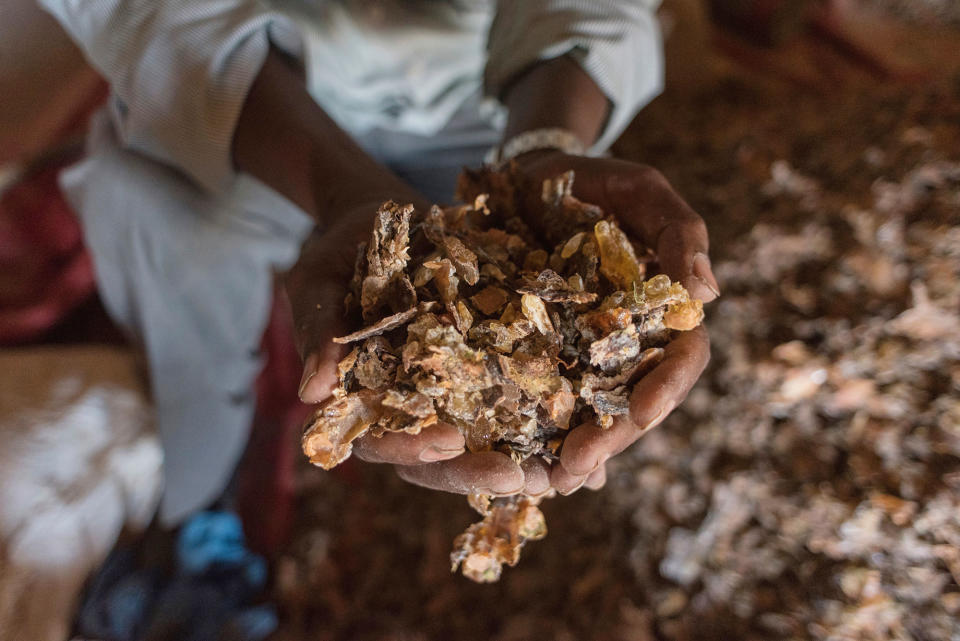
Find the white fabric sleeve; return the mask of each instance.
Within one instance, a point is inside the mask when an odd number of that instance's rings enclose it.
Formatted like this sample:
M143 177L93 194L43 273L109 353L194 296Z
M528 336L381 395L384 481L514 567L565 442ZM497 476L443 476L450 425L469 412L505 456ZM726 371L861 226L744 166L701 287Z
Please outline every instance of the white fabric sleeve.
M487 62L484 79L485 93L497 100L515 77L536 62L566 55L572 56L593 79L611 102L611 111L601 134L589 152L597 154L605 151L624 130L639 110L660 92L663 86L663 54L658 22L654 12L660 0L497 0L497 12L489 33Z
M89 61L111 84L110 112L122 144L178 169L207 189L218 193L230 187L236 174L231 159L231 141L243 102L266 57L271 43L289 55L302 59L302 43L295 26L284 17L271 12L255 0L38 0L41 6L54 16L78 44Z

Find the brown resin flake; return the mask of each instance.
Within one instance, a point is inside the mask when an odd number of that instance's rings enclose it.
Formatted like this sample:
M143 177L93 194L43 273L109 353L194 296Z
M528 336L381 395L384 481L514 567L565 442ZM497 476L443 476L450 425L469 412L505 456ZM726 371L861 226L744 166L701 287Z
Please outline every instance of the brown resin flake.
M451 560L452 572L460 568L466 577L477 582L487 583L499 580L504 564L514 566L519 561L521 549L527 541L543 539L547 532L545 517L537 506L539 499L520 495L504 498L491 499L482 495L474 495L468 498L470 503L483 517L482 521L475 523L455 539Z
M418 311L416 307L410 309L384 318L370 326L342 337L333 338L333 342L342 344L351 343L382 334L398 327L404 324L413 318Z
M399 303L413 294L412 286L404 272L409 258L408 250L409 246L410 216L413 210L412 205L401 206L389 200L378 211L371 240L366 249L366 276L361 279L360 301L364 319L369 321L385 303ZM401 304L398 309L410 308L411 304ZM410 303L416 303L414 298Z
M440 421L460 429L470 452L498 450L521 462L534 455L555 462L568 429L593 421L609 428L615 417L628 414L631 386L661 361L664 346L677 332L692 329L702 321L702 305L664 274L645 280L646 264L637 258L637 249L613 218L572 196L572 172L545 182L540 191L511 173L486 170L464 174L459 197L470 204L421 212L389 202L379 209L370 241L364 245L347 301L348 312L360 312L366 327L334 340L354 347L338 366L339 384L332 397L316 410L303 435L303 449L312 462L328 470L349 457L355 438L392 432L415 433ZM545 522L534 498L517 496L493 499L476 497L471 502L485 517L457 539L451 561L475 581L496 581L504 564L515 565L524 542L545 536ZM532 194L541 195L538 207L551 223L544 244L527 220Z
M509 301L510 297L508 293L501 288L494 285L490 285L471 297L471 302L478 308L481 313L488 315L494 314L500 310Z
M573 287L570 282L562 277L551 269L544 269L535 279L527 278L522 278L518 292L526 294L533 294L545 301L550 302L590 303L596 300L598 294ZM572 276L577 278L582 288L582 278L578 273Z

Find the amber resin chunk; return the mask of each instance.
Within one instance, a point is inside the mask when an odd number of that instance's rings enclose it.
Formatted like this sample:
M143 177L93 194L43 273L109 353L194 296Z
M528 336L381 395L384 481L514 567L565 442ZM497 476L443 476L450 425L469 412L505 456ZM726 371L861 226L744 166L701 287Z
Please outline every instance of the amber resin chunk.
M538 540L546 536L547 531L545 517L538 507L539 499L520 495L494 499L481 495L471 495L468 500L483 518L480 522L474 524L455 539L451 558L452 572L460 568L466 577L477 582L496 582L500 577L503 565L514 566L519 561L521 547L529 540Z
M543 183L540 212L524 211L531 188L512 172L487 169L463 175L458 196L470 204L421 212L389 201L378 210L371 239L361 247L346 310L357 317L357 331L334 340L353 348L338 366L339 384L332 397L316 409L303 434L303 449L313 463L329 470L350 456L354 439L390 431L414 433L439 421L459 428L471 452L498 450L521 462L534 455L555 462L568 430L592 420L607 428L618 415L628 414L630 387L662 360L664 347L677 332L695 328L703 319L702 304L662 273L645 279L650 255L632 241L611 216L572 195L572 172ZM484 517L456 539L451 562L469 578L482 582L498 580L504 565L516 565L524 542L544 537L547 526L534 498L523 496L500 498L474 496L469 501ZM528 222L549 219L549 230Z

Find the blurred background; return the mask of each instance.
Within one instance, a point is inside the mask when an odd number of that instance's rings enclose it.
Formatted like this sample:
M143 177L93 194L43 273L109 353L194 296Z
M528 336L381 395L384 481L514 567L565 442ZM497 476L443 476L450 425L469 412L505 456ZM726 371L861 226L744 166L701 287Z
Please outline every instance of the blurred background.
M614 149L617 155L656 166L707 221L723 297L707 312L714 353L710 368L680 410L609 466L606 487L544 502L550 535L526 547L522 561L494 585L475 585L448 570L449 543L474 517L462 498L410 487L388 470L349 461L330 474L301 464L295 478L265 481L271 469L297 453L253 446L239 484L277 493L278 512L246 519L247 536L270 563L257 597L278 616L271 639L463 640L960 639L960 110L960 3L955 0L665 0L660 13L667 51L667 91L642 112ZM96 591L88 579L118 541L141 540L161 485L159 449L151 432L150 399L136 350L111 326L99 304L78 226L55 183L58 172L81 154L85 121L107 90L55 23L26 0L5 0L0 9L0 479L0 639L70 638L79 602ZM263 424L270 424L271 403L299 378L272 360L272 378L258 389ZM97 606L107 614L136 598Z

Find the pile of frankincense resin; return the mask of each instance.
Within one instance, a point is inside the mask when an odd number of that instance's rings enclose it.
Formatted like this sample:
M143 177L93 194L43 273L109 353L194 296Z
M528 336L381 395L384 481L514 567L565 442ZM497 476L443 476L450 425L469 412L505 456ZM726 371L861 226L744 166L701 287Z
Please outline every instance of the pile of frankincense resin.
M610 213L572 196L573 173L543 182L536 219L551 221L548 229L532 229L529 190L513 170L488 169L462 175L457 198L470 204L424 211L387 201L377 212L371 239L359 247L355 272L346 301L347 311L363 319L359 330L334 340L353 347L339 365L339 387L310 419L301 444L312 463L329 470L350 456L354 438L401 431L413 434L439 421L458 427L470 452L501 451L519 462L535 455L556 462L568 430L592 419L609 428L615 416L628 414L630 387L661 360L664 346L677 333L700 325L703 305L665 275L646 276L656 256L627 237ZM515 565L524 542L544 537L547 528L536 497L472 495L468 502L484 517L456 539L450 561L475 581L497 581L503 564Z

